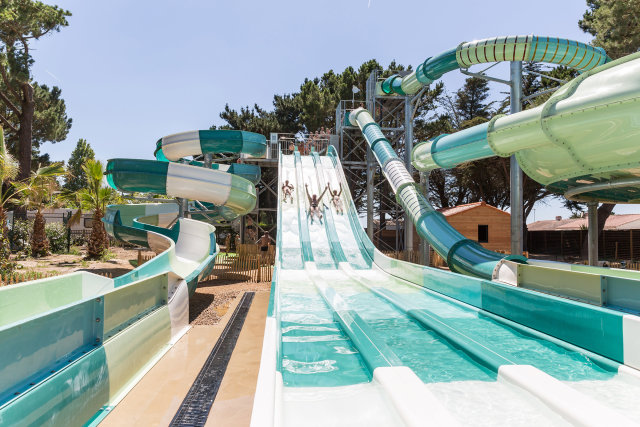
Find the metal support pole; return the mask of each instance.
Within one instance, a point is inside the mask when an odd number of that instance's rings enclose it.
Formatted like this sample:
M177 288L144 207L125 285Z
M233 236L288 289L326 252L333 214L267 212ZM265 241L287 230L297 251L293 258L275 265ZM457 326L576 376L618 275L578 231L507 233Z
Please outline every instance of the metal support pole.
M430 265L430 246L427 240L421 237L420 240L420 263L427 266ZM420 185L421 191L428 201L429 176L429 172L420 172Z
M522 171L517 162L515 155L512 155L510 159L510 200L511 222L511 253L521 255L523 251L523 180ZM510 112L513 114L521 111L522 107L521 103L522 93L522 61L514 61L510 63L510 79L511 83L510 96Z
M598 204L597 202L590 202L586 205L588 205L588 259L589 265L596 266L598 262L598 216L597 212Z
M411 155L413 147L413 118L412 97L406 95L405 100L405 108L404 115L405 113L404 134L405 156L405 163L408 173L412 175ZM405 251L413 250L414 242L414 227L411 221L409 214L405 212L404 217L404 245Z
M208 169L210 169L212 165L213 161L213 154L211 153L208 153L204 154L204 164L203 166Z
M245 236L245 232L246 222L245 217L244 215L240 217L240 243L243 244L244 244L246 239Z
M188 218L189 214L188 207L188 199L184 198L176 198L177 204L178 202L179 212L179 217L182 218Z
M374 186L374 160L372 150L368 146L367 151L366 179L366 183L367 205L367 234L370 240L373 242L373 208Z

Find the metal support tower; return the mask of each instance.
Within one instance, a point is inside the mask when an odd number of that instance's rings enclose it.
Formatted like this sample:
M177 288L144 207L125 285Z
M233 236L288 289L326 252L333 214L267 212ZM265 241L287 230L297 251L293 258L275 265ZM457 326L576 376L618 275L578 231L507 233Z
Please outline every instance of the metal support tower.
M366 82L366 101L354 100L342 100L336 110L336 132L339 137L338 151L354 200L362 217L366 217L368 236L379 249L391 251L412 250L414 229L413 225L397 201L359 128L351 125L347 119L350 111L361 106L368 109L401 159L405 161L408 170L412 170L410 157L413 144L413 114L415 107L412 103L416 97L381 94L377 88L382 79L378 71L373 71Z
M523 249L523 176L515 155L510 156L510 200L511 222L511 254L522 255ZM514 61L510 63L510 113L516 113L521 111L522 107L522 61Z

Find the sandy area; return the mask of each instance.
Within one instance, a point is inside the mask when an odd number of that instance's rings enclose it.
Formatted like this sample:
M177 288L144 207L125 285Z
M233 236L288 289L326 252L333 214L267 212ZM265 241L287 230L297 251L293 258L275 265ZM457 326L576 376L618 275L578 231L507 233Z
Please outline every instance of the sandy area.
M246 291L264 292L267 293L270 291L271 282L267 282L253 283L239 282L232 280L213 280L200 283L194 295L190 301L190 323L193 325L213 325L218 323L220 319L227 311L232 301Z

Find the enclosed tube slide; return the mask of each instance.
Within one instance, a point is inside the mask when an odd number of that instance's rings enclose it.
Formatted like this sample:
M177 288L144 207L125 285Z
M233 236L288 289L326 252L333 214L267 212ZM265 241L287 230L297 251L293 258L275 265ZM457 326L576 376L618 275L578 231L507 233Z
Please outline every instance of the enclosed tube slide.
M350 113L349 118L352 125L359 127L382 169L383 173L389 182L398 202L406 211L415 225L419 235L429 241L435 251L446 260L451 269L459 273L490 279L499 261L503 259L525 262L526 258L515 255L506 256L486 249L476 242L466 238L451 226L447 222L444 216L436 210L421 193L419 188L383 134L379 126L373 119L368 111L362 108L358 108Z
M544 62L567 66L582 72L592 69L608 61L608 57L603 49L575 41L560 38L529 35L515 35L498 37L462 43L457 47L449 50L437 56L428 58L411 73L403 77L396 74L389 77L381 84L381 89L384 94L408 95L417 93L421 88L439 79L446 73L460 68L465 69L475 64L504 61L521 61Z
M554 191L576 200L593 200L617 203L640 203L640 171L640 147L637 142L640 135L640 124L637 119L640 105L640 52L606 64L586 72L562 87L546 102L541 106L515 114L495 117L490 121L450 135L443 135L415 146L412 155L412 163L418 170L425 171L441 168L452 168L464 162L495 156L508 156L515 154L522 169L530 177Z

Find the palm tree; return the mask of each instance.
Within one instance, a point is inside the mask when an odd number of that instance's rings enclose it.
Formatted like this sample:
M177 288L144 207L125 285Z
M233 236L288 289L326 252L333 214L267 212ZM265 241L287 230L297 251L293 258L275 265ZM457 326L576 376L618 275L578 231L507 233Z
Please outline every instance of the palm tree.
M87 187L75 192L63 191L61 197L66 200L74 203L79 208L71 218L68 224L70 226L79 222L82 216L83 210L93 210L93 222L92 229L87 249L87 254L89 258L98 258L102 256L104 252L108 248L109 240L104 225L101 220L107 205L118 201L118 195L116 191L109 187L103 185L103 179L104 169L101 161L90 159L82 166L87 178Z
M25 195L24 202L25 206L29 209L36 209L36 213L34 221L33 232L31 238L31 252L33 256L43 256L47 254L49 249L49 243L45 231L45 227L46 221L42 213L42 209L46 207L55 205L54 193L58 186L57 177L64 175L66 173L62 163L55 163L47 166L40 167L34 172L32 172L27 182L17 184L17 189Z

